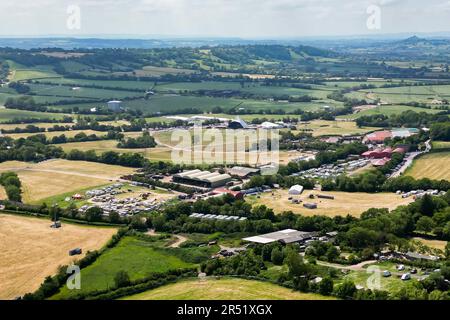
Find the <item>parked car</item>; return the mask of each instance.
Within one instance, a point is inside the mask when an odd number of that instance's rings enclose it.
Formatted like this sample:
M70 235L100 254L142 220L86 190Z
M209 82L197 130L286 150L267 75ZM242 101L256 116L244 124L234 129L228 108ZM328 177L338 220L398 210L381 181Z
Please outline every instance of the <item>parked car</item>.
M390 277L392 275L390 271L386 270L384 271L383 272L383 277Z
M411 275L408 273L406 273L401 276L401 280L406 281L411 279Z

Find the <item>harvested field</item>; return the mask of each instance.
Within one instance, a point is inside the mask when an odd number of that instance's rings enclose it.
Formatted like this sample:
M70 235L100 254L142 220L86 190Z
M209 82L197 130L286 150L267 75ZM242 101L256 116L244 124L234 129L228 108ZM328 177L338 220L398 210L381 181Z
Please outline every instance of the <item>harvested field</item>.
M246 197L246 201L257 205L264 205L273 209L275 213L281 213L284 211L289 211L306 216L323 215L332 217L337 216L345 216L349 214L353 216L358 217L365 211L371 208L387 208L391 211L401 205L406 205L413 201L412 197L404 199L400 196L393 193L375 193L377 194L361 193L329 192L311 191L307 190L300 196L294 196L288 195L288 190L277 190L272 197L272 193L263 193L259 199L255 196ZM334 196L335 200L327 199L320 199L316 197L313 199L309 199L310 194L316 195L321 194ZM303 203L317 203L318 209L307 209L303 207ZM304 201L296 205L287 199L290 197Z
M317 294L295 292L289 289L266 282L240 279L222 279L206 278L208 279L184 281L173 284L171 284L142 293L124 298L127 300L332 300L335 298L322 296Z
M22 133L6 134L4 135L15 139L26 138L30 136L33 136L39 134L43 134L49 139L53 138L54 137L64 135L68 138L71 138L77 135L77 134L84 133L89 136L90 135L94 134L100 137L106 135L106 132L103 132L91 130L73 130L69 131L54 131L50 132L30 133Z
M450 180L450 152L440 152L438 153L433 153L427 154L418 158L414 161L412 166L404 173L417 179L426 178L439 180L443 179Z
M419 241L428 247L440 250L445 251L445 250L447 243L446 241L438 240L433 240L417 237L416 237L412 239Z
M379 128L369 127L357 127L356 122L350 121L334 121L316 120L304 124L300 124L297 126L297 130L311 132L314 136L343 135L364 134L373 131L379 130Z
M0 299L11 299L36 290L46 277L55 274L59 265L69 265L73 260L82 258L84 256L69 257L68 251L78 247L82 248L84 253L101 248L116 232L115 228L81 226L63 223L62 229L50 229L50 220L10 215L0 214Z

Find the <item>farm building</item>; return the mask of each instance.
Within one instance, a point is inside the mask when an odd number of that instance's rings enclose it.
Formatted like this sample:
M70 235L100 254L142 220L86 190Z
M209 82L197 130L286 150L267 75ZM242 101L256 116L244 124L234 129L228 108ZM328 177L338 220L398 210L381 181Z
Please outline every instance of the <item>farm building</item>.
M246 129L248 128L248 124L243 120L239 118L236 118L238 119L232 121L228 124L228 128L231 129Z
M304 189L303 186L297 185L295 185L290 188L288 193L290 194L288 195L301 195Z
M173 182L197 186L205 188L215 188L223 186L231 181L231 176L227 174L222 174L215 172L203 171L196 169L197 170L184 171L184 172L173 175Z
M229 174L232 176L236 176L240 178L246 178L254 175L259 173L260 170L259 169L244 167L238 166L236 166L227 170L228 174Z
M231 195L236 199L240 200L243 199L244 195L244 193L239 191L235 191L224 188L216 188L218 189L214 189L213 192L216 195L223 195L227 194Z
M279 231L270 233L257 236L249 237L243 239L244 241L261 244L266 244L276 242L280 242L284 244L296 243L300 243L311 239L316 236L316 232L307 232L299 231L291 229L286 229Z
M385 131L379 131L371 133L365 136L363 140L364 143L373 143L378 144L383 143L386 139L391 138L392 138L392 132L387 130L383 130Z

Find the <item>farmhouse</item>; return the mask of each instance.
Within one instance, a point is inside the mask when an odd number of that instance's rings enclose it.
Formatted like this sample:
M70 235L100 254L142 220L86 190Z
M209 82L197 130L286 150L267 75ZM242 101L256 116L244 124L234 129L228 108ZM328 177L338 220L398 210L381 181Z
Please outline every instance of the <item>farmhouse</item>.
M215 188L223 186L231 181L231 176L227 174L221 174L217 172L202 171L198 169L194 170L186 171L173 175L173 182L178 183L192 185L207 188Z
M297 243L301 243L311 239L317 236L316 232L307 232L299 231L291 229L286 229L279 231L270 233L257 236L249 237L242 239L245 241L253 243L264 244L272 243L277 241L283 244Z

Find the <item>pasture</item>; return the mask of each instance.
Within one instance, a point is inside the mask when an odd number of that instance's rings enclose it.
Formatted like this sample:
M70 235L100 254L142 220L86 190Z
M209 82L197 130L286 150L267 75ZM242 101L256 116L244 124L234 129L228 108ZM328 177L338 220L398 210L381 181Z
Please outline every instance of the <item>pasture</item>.
M134 172L134 169L91 162L60 160L53 160L35 164L13 161L4 162L0 164L0 172L11 171L17 172L22 183L23 197L24 202L29 203L41 203L43 199L53 196L77 191L81 189L93 187L106 184L112 180L116 180L122 176Z
M53 131L49 132L29 133L20 133L6 134L4 135L15 139L26 138L30 136L35 136L33 135L41 134L45 135L48 139L59 136L64 135L68 138L72 138L78 134L83 133L84 133L89 136L94 134L100 137L106 135L106 132L103 132L91 130L71 130L69 131ZM60 146L62 145L58 145L56 146Z
M116 232L115 228L81 226L63 223L62 228L56 229L50 228L51 223L49 219L34 218L22 216L0 214L0 299L13 299L26 293L36 291L46 276L51 276L57 272L59 266L69 264L76 259L82 258L86 252L100 249ZM69 257L68 251L78 247L82 248L83 256Z
M371 208L385 208L392 210L399 206L411 203L413 199L406 198L404 199L400 196L393 193L376 193L372 194L368 193L327 192L305 190L301 196L293 196L288 194L288 190L275 190L273 196L270 192L261 194L259 199L257 196L249 196L244 199L252 205L263 205L273 209L275 213L281 213L285 211L291 211L296 214L307 216L317 216L322 215L330 217L352 215L358 217L364 212ZM310 194L316 195L321 194L334 196L335 200L317 198L309 199ZM303 203L317 203L317 209L308 209L303 207ZM302 203L296 204L289 200L289 197L303 201Z
M57 113L43 112L38 112L21 110L13 109L8 109L0 106L0 122L5 122L13 120L19 120L27 118L44 119L61 119L65 116L68 114Z
M182 281L164 286L145 292L124 298L124 300L332 300L335 298L322 296L317 294L297 292L271 283L259 281L234 278L225 278L221 279L207 278L206 279Z
M426 178L438 180L444 179L446 180L450 180L450 172L449 168L450 158L450 152L439 152L435 153L430 153L420 157L414 160L413 164L405 173L405 175L411 176L417 179Z

